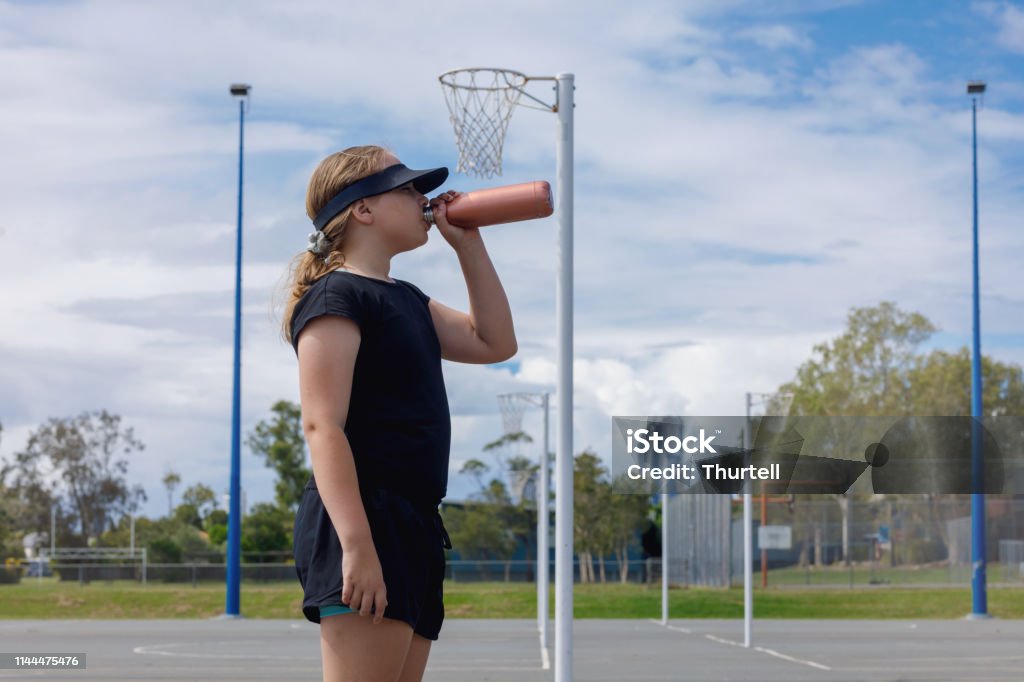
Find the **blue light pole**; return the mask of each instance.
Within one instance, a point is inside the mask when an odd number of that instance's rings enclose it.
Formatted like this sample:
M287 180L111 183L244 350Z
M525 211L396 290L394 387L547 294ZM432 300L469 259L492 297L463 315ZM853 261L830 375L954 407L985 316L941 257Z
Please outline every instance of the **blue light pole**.
M233 388L230 494L228 521L228 537L226 579L226 597L225 616L230 617L240 617L240 562L241 519L240 488L240 402L241 308L242 240L244 121L251 86L247 84L231 84L230 93L239 100L239 153L235 290Z
M967 86L967 94L972 96L972 156L973 178L973 340L972 363L972 401L971 405L972 423L972 493L971 497L972 527L972 612L969 617L977 619L987 618L985 500L983 482L984 466L982 432L983 407L982 396L982 373L980 341L978 203L977 138L976 113L978 96L983 95L987 85L981 81L970 81Z

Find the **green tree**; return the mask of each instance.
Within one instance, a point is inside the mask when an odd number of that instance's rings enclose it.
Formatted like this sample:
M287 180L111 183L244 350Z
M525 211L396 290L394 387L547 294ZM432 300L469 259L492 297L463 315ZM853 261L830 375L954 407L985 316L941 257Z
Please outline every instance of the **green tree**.
M291 530L294 519L293 513L276 505L267 503L260 503L253 506L249 513L242 518L242 528L241 547L244 552L255 554L286 551L292 548ZM272 563L281 560L272 556L258 556L249 560Z
M4 471L0 467L0 562L10 557L20 556L19 548L15 547L16 540L15 533L18 514L17 505L17 500L13 492L7 489L4 478ZM0 442L2 442L3 426L0 422Z
M501 450L513 444L524 443L531 443L533 440L529 434L523 431L508 433L504 434L499 438L484 445L483 450L488 451Z
M651 497L643 492L639 481L633 480L622 474L614 483L608 513L609 532L612 548L618 562L620 574L620 580L624 585L628 580L629 567L628 560L629 547L634 544L639 534L648 524L648 516L651 510Z
M312 475L311 471L305 464L305 444L300 406L285 400L280 400L271 407L272 417L269 421L260 421L249 435L246 442L251 451L263 458L267 467L273 468L278 477L275 486L275 501L281 509L294 512L300 502L305 485Z
M794 394L790 414L833 416L894 416L917 415L957 416L970 414L970 355L966 347L952 353L938 349L922 355L918 347L936 330L936 326L922 314L899 310L893 302L883 302L877 306L851 309L847 319L847 328L839 337L814 347L814 356L797 368L796 377L779 388L779 392ZM1024 379L1020 365L1002 363L983 356L982 367L985 415L1024 414ZM850 455L841 449L852 440L852 434L842 432L846 421L828 420L828 440L834 444L837 454ZM848 562L849 510L851 495L835 496L842 515L844 561ZM796 504L793 512L795 522L802 518L801 505ZM809 538L794 538L806 547ZM944 524L938 523L940 535L944 535Z
M173 495L174 491L181 482L181 475L169 469L162 478L161 481L167 490L168 498L168 517L172 516L174 512Z
M489 465L478 459L472 458L464 463L460 470L459 474L470 475L477 483L478 487L482 490L485 486L483 479L484 475L489 471Z
M204 530L204 520L209 513L216 508L216 495L211 488L201 483L197 483L188 487L182 494L182 502L174 508L171 518L200 530ZM177 479L174 484L180 483L180 478L177 474L173 474Z
M86 543L74 526L74 518L66 506L61 503L59 492L51 480L22 480L13 485L1 484L0 513L6 517L9 530L8 540L11 556L23 557L23 550L19 540L26 533L35 531L49 534L51 529L51 509L55 512L54 524L56 528L56 545L60 547L82 546ZM5 471L0 471L0 484L5 476L15 474L12 466Z
M916 350L937 328L921 314L902 311L892 302L883 302L876 307L853 308L847 316L847 328L839 337L813 347L814 356L797 369L796 378L780 387L778 392L793 394L791 413L801 415L846 416L869 415L889 416L908 413L912 400L911 388L908 383L908 373L917 359Z
M497 479L492 479L488 485L460 508L454 507L446 508L444 520L453 544L464 558L505 561L505 580L509 580L511 558L515 551L517 543L517 530L521 532L521 522L516 516L516 509L512 503L504 483Z
M961 347L957 352L950 352L936 349L918 358L909 373L909 381L913 388L912 414L964 416L971 414L971 353L967 347ZM982 355L982 401L985 417L998 417L1010 415L1024 415L1024 370L1015 363L1004 363ZM944 503L944 496L929 494L927 505L907 508L902 513L905 522L914 523L925 531L923 537L914 539L904 546L899 558L912 562L916 558L927 561L930 552L948 553L950 538L947 524L935 521L950 517L949 513L957 513L956 508ZM1024 433L1019 429L999 429L998 441L1004 452L1020 453L1024 449ZM966 514L966 501L961 512ZM921 553L915 558L915 548Z
M510 458L506 462L508 482L512 497L519 506L526 506L535 503L535 499L528 499L529 484L537 479L540 469L540 465L525 457L517 455Z
M141 487L127 484L128 456L143 449L144 445L134 437L133 429L120 427L121 418L104 410L69 418L52 418L30 434L24 450L15 453L13 462L5 463L0 479L12 481L11 488L25 510L23 530L49 531L50 508L58 506L58 520L63 525L68 524L69 511L73 511L77 527L77 542L84 545L90 537L97 538L122 516L135 510L147 496Z
M587 450L575 456L573 485L574 503L574 548L579 557L581 582L595 582L593 563L595 554L599 560L600 574L604 577L604 565L603 558L606 551L610 550L613 543L608 514L612 498L611 487L606 479L607 471L595 453Z
M499 438L484 445L482 451L492 453L497 463L499 469L505 477L506 483L513 499L519 503L524 501L523 497L529 482L533 480L539 470L539 465L532 464L531 460L521 455L521 444L534 442L532 437L523 430L504 434ZM506 457L504 453L508 452L510 448L516 453L510 457Z
M216 547L222 547L226 541L227 535L228 516L226 511L221 509L215 509L208 514L204 520L204 530L207 532L210 544Z
M509 560L515 548L515 537L504 524L493 503L475 500L466 502L462 507L448 506L444 508L444 522L455 548L464 559Z
M194 527L199 530L203 529L202 519L198 509L192 504L185 502L181 502L174 510L173 518L180 522Z
M506 532L512 539L511 545L501 558L508 560L512 557L517 546L522 545L525 550L525 558L528 562L534 558L531 549L535 545L536 523L533 509L536 505L531 505L528 500L521 499L514 501L503 483L496 479L491 481L491 488L495 490L492 503L495 513ZM505 573L505 580L509 580L511 564L506 562Z
M935 325L922 314L900 310L894 302L883 302L873 307L854 308L848 313L846 331L831 341L813 346L814 356L797 369L796 378L780 387L777 393L793 395L790 413L798 415L838 416L891 416L909 413L913 402L913 391L909 381L909 373L917 360L916 349L936 331ZM852 425L836 420L821 423L832 431L826 438L840 454L852 438ZM849 563L850 496L835 495L842 517L842 555L844 562ZM793 513L796 520L802 518L803 511L795 499ZM798 537L797 541L807 545L808 538Z
M204 526L208 528L210 524L217 524L226 526L228 522L228 514L226 510L219 509L215 509L206 516L204 520Z
M519 506L513 504L507 488L500 479L492 478L489 483L483 485L483 477L489 469L488 465L478 459L471 459L464 464L460 472L473 476L481 488L462 507L445 507L444 517L453 545L463 558L505 561L505 580L509 579L511 566L510 561L516 549L517 541L528 529L527 513Z
M172 564L181 563L183 559L183 549L173 540L167 537L160 537L151 541L147 547L147 560L156 564Z
M135 518L136 547L146 547L149 552L147 559L153 563L172 563L208 558L211 553L218 549L210 543L202 532L189 523L184 523L174 518L166 517L155 520L140 516ZM105 547L128 547L130 542L130 518L122 517L116 527L103 534L99 539L99 545Z
M916 358L913 366L908 373L908 381L913 388L910 414L926 415L962 416L971 414L971 354L966 346L955 352L933 350L929 354ZM1024 414L1024 374L1020 365L1000 362L988 356L982 355L982 398L985 416L1016 415Z
M197 483L192 485L183 492L182 499L183 503L191 505L195 508L200 517L204 518L217 507L217 500L215 492L209 487L201 483Z

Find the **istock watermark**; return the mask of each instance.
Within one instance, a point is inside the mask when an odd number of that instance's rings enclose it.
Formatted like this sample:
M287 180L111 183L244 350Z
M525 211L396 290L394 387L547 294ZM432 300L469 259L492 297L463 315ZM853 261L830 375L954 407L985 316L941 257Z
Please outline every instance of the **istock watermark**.
M673 435L665 437L656 431L644 428L636 430L626 429L627 443L627 452L631 454L645 454L649 452L674 454L682 451L689 454L704 453L718 454L711 444L715 436L705 436L705 429L700 429L698 436L687 436L683 438ZM699 443L696 447L692 443Z
M689 416L652 417L618 416L612 418L612 468L615 491L626 493L705 493L732 494L748 492L842 494L850 491L867 493L1024 494L1024 417L997 416L988 418L917 416L861 417L800 417Z

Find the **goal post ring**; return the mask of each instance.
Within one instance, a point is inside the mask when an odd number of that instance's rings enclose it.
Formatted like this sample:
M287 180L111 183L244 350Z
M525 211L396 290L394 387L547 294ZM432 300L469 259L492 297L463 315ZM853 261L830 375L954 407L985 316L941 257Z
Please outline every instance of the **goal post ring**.
M491 90L522 89L530 79L526 74L515 70L491 67L465 67L446 71L438 77L439 82L444 86L461 89ZM500 86L494 85L487 87L475 84L475 74L485 72L493 74L495 78L500 77L505 78L505 84ZM469 78L469 83L459 82L459 78ZM515 79L516 83L509 79Z
M438 76L449 112L449 118L454 130L459 157L456 171L484 178L502 174L502 156L504 141L513 110L518 106L541 108L546 111L557 111L557 105L549 105L526 92L525 85L532 80L554 80L549 77L531 77L517 70L489 67L454 68ZM523 96L543 106L537 107L519 102Z

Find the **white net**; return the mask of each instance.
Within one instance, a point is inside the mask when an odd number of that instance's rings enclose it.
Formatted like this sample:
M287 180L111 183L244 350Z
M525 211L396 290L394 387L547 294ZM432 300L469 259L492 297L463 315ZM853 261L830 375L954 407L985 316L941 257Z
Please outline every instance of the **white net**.
M506 435L518 433L522 432L522 425L523 417L527 403L521 399L519 394L514 393L498 395L499 407L502 415L503 427Z
M457 171L484 178L501 175L503 143L512 111L523 93L523 88L528 79L523 73L503 69L476 68L449 71L439 77L449 111L459 153Z

